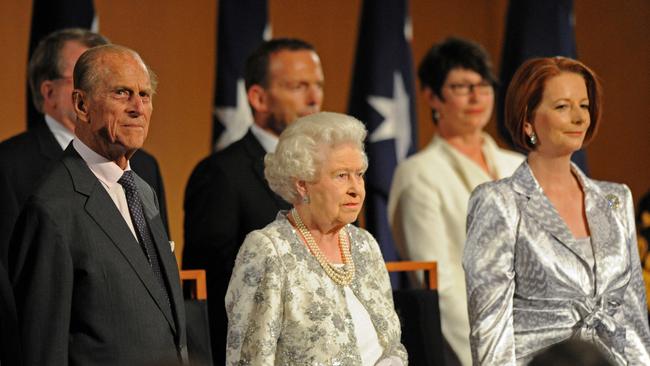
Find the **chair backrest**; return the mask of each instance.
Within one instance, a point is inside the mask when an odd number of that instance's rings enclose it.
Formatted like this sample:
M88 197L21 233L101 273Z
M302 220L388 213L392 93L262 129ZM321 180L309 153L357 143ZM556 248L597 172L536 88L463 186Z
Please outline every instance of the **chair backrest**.
M427 288L432 290L437 289L437 262L433 261L395 261L393 262L386 262L386 267L389 272L407 272L423 270L425 273L428 284Z
M402 334L401 341L408 351L409 364L413 365L432 366L444 365L444 341L441 331L440 317L437 288L437 262L423 262L402 261L398 262L386 262L388 272L400 272L425 271L425 280L428 284L426 288L414 289L400 289L392 291L396 311L400 319Z
M180 270L180 277L185 298L184 305L185 305L186 323L187 343L190 362L193 366L213 366L210 335L208 326L209 322L207 303L206 276L205 270Z
M180 270L180 278L183 285L182 287L185 288L188 281L192 281L189 285L191 290L190 291L190 298L198 300L207 300L206 277L205 270Z

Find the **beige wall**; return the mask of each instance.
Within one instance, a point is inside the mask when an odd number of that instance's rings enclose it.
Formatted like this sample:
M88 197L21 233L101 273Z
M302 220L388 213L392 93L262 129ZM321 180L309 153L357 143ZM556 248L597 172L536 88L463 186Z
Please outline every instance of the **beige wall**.
M212 0L175 1L169 0L95 0L100 19L100 30L113 41L136 49L158 74L160 82L150 134L145 147L158 158L164 174L172 236L182 246L182 203L185 184L195 164L209 152L214 72L217 3ZM605 87L604 118L598 138L587 150L592 177L629 184L636 199L650 188L650 130L648 101L650 97L650 43L646 40L650 31L650 3L646 0L628 0L621 2L576 0L576 33L580 58L599 74ZM269 0L274 36L293 36L303 38L315 44L322 58L326 80L324 109L346 112L356 40L361 0ZM418 62L431 43L450 35L468 37L484 44L498 67L507 0L459 0L453 1L411 0L414 59ZM3 119L0 129L0 140L23 130L25 125L25 68L31 9L30 1L2 1L0 5L0 45L5 54L0 59L2 97L0 103ZM418 95L419 143L423 147L434 133L424 101ZM487 130L495 131L493 122Z

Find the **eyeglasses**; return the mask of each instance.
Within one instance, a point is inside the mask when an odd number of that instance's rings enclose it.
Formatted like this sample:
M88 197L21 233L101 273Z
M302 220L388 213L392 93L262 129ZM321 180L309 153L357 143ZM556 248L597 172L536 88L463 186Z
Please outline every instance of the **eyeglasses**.
M454 95L459 96L466 96L470 94L475 91L477 94L486 95L493 93L493 88L492 84L486 81L482 81L474 84L468 83L454 83L447 85Z

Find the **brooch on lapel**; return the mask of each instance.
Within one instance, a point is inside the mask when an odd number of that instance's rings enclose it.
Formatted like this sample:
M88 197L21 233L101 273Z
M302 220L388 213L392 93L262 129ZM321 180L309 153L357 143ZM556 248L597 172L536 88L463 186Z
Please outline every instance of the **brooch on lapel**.
M618 209L620 206L620 202L619 197L613 194L609 194L605 196L608 202L609 207L613 209Z

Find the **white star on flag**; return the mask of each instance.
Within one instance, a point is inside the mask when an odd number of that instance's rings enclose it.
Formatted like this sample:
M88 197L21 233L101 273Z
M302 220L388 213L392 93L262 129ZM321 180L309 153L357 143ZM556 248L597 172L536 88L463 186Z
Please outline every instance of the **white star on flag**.
M404 159L407 155L410 146L411 128L409 101L409 96L406 90L401 73L394 71L393 97L389 98L381 96L371 95L368 96L368 103L379 113L384 117L383 122L369 135L369 142L377 142L391 139L395 139L395 153L398 162Z
M225 129L217 141L215 146L216 150L221 150L230 144L242 138L246 133L253 120L252 112L248 103L244 80L240 78L237 82L236 106L220 106L215 108L215 114L219 121L224 125Z

